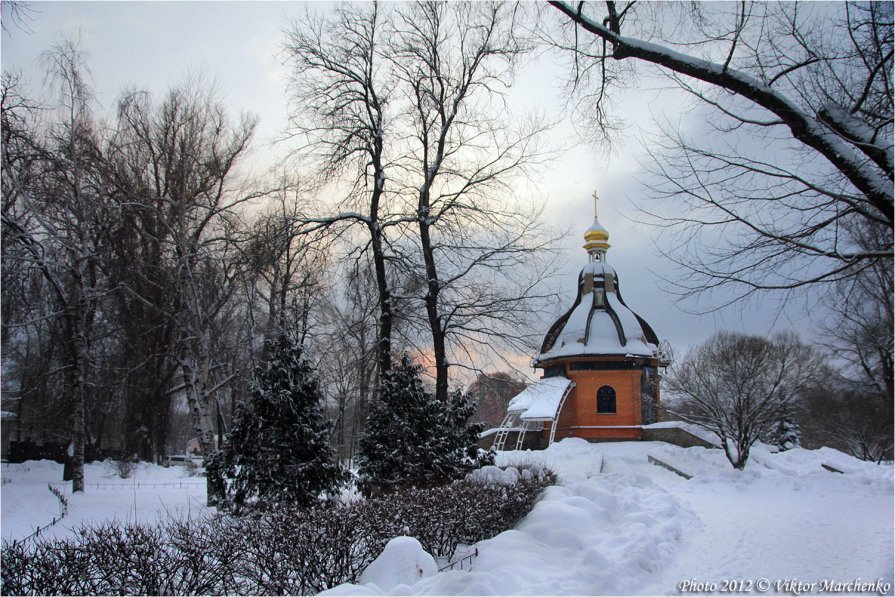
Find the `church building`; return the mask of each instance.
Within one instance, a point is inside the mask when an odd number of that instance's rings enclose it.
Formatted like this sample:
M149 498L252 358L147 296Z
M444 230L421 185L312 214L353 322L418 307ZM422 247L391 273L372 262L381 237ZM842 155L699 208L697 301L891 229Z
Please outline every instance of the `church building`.
M499 449L521 448L526 435L540 435L539 445L543 446L567 437L578 437L594 441L642 439L642 426L657 422L657 409L659 402L659 369L669 364L656 334L648 323L628 307L622 297L618 274L607 261L609 234L597 218L595 202L595 219L584 235L587 262L578 277L577 295L570 309L551 325L531 365L544 371L542 379L532 384L510 401L506 418L495 435L494 448ZM510 437L515 445L505 445Z

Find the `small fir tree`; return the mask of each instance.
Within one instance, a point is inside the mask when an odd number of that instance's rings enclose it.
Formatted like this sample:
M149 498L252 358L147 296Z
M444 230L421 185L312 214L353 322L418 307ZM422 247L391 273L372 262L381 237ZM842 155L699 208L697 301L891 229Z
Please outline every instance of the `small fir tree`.
M801 435L798 426L792 419L787 417L781 420L771 429L766 438L766 443L776 446L782 452L800 446Z
M248 505L307 505L323 494L336 491L347 479L347 473L337 462L329 441L330 429L324 415L322 393L310 367L303 358L301 346L288 334L282 333L266 344L267 362L256 370L251 390L251 405L237 404L231 432L227 436L220 451L212 457L207 468L211 487L238 512Z
M442 404L424 388L420 375L421 367L412 363L405 353L399 363L383 376L379 399L371 408L367 421L365 433L360 440L358 461L361 483L366 489L393 487L399 485L425 485L444 481L483 463L476 444L480 425L469 425L469 420L475 410L475 403L466 395L455 392L450 405Z

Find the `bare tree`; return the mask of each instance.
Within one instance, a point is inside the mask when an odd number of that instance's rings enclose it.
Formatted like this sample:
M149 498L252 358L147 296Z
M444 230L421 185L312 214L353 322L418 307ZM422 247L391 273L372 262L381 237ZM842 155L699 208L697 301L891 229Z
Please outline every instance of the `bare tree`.
M137 92L126 94L121 101L117 130L109 148L110 173L122 211L138 226L135 232L142 257L155 258L140 262L145 269L137 273L137 284L121 286L132 301L139 301L169 329L160 355L175 362L181 385L162 391L166 397L181 392L186 396L198 441L205 456L214 451L214 429L212 407L216 393L234 378L220 370L215 343L221 336L216 326L238 287L239 263L233 236L239 225L237 208L255 196L241 187L236 169L253 135L257 119L246 116L234 126L215 97L195 82L174 88L156 108L147 93Z
M573 84L591 112L597 130L607 134L612 129L611 102L613 85L629 81L638 66L652 66L695 99L708 128L688 135L666 127L664 136L651 143L652 195L669 209L654 212L657 222L679 235L669 257L689 269L689 275L677 282L683 294L732 285L744 296L757 291L791 289L848 279L877 263L892 267L893 181L892 4L879 2L826 4L782 3L692 3L688 4L617 2L598 4L551 1L557 15L562 15L564 36L553 41L573 55ZM864 225L882 226L886 232L864 246L848 232Z
M2 0L0 3L0 26L4 32L11 32L10 24L23 31L31 33L28 22L35 20L37 11L34 7L32 3L19 0Z
M667 381L667 390L676 400L665 409L685 421L697 425L717 435L728 459L735 468L744 469L751 448L767 429L791 413L797 400L816 374L821 364L819 356L792 333L779 333L769 340L759 337L721 332L715 335L675 364Z
M893 424L893 325L893 272L881 263L876 263L854 278L839 282L823 299L832 316L822 326L823 337L827 340L829 349L841 369L823 377L825 381L807 395L804 401L803 414L814 441L844 450L861 459L879 462L892 456ZM851 233L861 242L874 245L873 235L887 232L866 227Z
M387 243L384 229L390 224L385 205L388 158L385 147L385 137L389 134L391 87L388 77L382 77L384 16L378 3L366 6L344 5L336 6L333 19L325 20L306 14L305 19L291 23L285 48L293 65L292 91L293 111L290 115L291 134L302 139L298 154L315 162L323 181L335 183L345 174L350 201L345 202L348 209L334 216L303 219L309 230L357 223L366 229L378 293L378 369L380 374L390 368L394 308L387 264ZM362 205L359 212L349 205Z
M213 94L196 80L172 89L158 105L143 91L123 93L114 119L101 126L92 117L84 64L76 43L65 42L48 54L49 77L59 95L46 109L22 98L13 78L4 75L2 105L2 200L4 405L14 396L25 432L37 431L39 441L72 443L74 490L83 490L83 463L90 447L113 446L146 459L157 459L169 448L171 416L187 404L194 432L206 455L214 449L215 414L220 430L224 407L245 389L255 348L244 315L252 312L257 295L241 293L248 269L263 288L269 319L308 317L314 280L300 280L312 251L294 235L299 222L287 211L253 231L245 226L245 204L268 195L240 176L240 165L256 125L250 115L232 123ZM248 265L245 255L262 254Z
M514 348L521 347L525 319L547 295L538 284L547 272L537 257L549 252L551 241L540 223L540 212L512 206L513 183L543 163L547 155L539 136L548 126L534 119L514 126L504 114L503 92L509 87L518 58L531 49L515 35L515 7L501 3L447 5L433 2L420 2L393 10L384 19L375 4L367 13L340 8L332 20L321 22L308 18L292 27L288 48L298 66L296 128L309 139L300 154L317 157L329 181L346 172L345 186L353 193L381 177L390 186L373 186L363 213L344 211L332 217L306 218L307 229L356 221L367 225L369 242L363 248L371 252L379 295L379 373L386 369L384 345L392 346L395 321L400 316L429 337L419 348L433 357L437 399L447 404L449 368L462 360L470 342L503 340ZM396 279L422 292L396 295ZM422 325L417 310L396 309L398 301L421 306Z
M435 372L436 398L445 405L448 399L449 343L452 333L473 334L474 320L462 315L475 312L482 328L499 321L498 312L506 314L532 308L537 292L529 285L516 286L502 301L496 292L485 292L475 297L463 290L480 271L524 271L527 258L549 247L549 241L538 227L539 213L514 213L505 198L513 192L511 182L528 172L545 158L541 136L548 125L532 121L516 130L501 113L499 98L513 76L517 61L531 49L516 33L516 7L503 3L462 3L451 5L435 2L418 2L398 12L390 57L407 103L405 118L413 137L399 179L415 196L415 221L422 260L420 275L425 291L423 302L431 340Z
M333 443L340 458L349 460L355 457L358 439L362 433L377 382L377 346L375 328L377 301L372 269L360 263L353 262L345 265L347 272L342 277L342 282L335 285L323 306L323 317L330 325L318 343L323 356L319 359L318 370L321 375L321 380L334 411L331 417L334 422Z
M256 219L246 232L242 248L249 304L261 303L263 312L262 335L265 339L274 339L279 331L290 330L303 346L311 330L311 318L316 303L320 301L325 289L325 271L330 262L321 230L309 235L303 229L303 221L306 216L307 206L302 205L302 194L299 188L284 184L272 195L267 211Z
M893 319L893 294L895 287L892 270L884 263L878 262L865 269L860 276L839 282L825 297L826 305L836 317L824 324L824 333L837 357L844 360L847 366L845 376L871 394L890 404L895 391L893 380L893 357L895 353L892 331L895 327ZM872 245L879 243L873 236L885 235L889 231L874 227L850 233L863 244Z
M17 195L32 184L38 170L36 164L44 154L36 138L33 122L38 106L21 95L19 78L13 74L4 72L0 100L0 127L3 175L0 179L2 186L2 215L17 218L22 225L27 227L26 215L16 201ZM41 301L36 299L45 293L35 290L44 278L30 276L31 257L27 248L18 243L3 242L1 247L3 258L1 291L3 296L2 323L2 340L4 361L9 362L11 342L14 336L25 335L14 332L18 322L34 319L36 324L45 321L41 316L46 314ZM8 229L3 228L4 237Z
M828 446L842 451L862 460L879 463L885 460L891 460L893 453L893 414L891 397L873 393L867 386L844 379L836 371L823 371L818 378L818 382L809 388L801 400L797 413L802 436L803 445L810 448Z
M526 388L526 383L510 372L502 371L491 373L480 373L466 391L476 401L476 411L472 421L484 423L486 429L497 427L501 424L505 417L509 401Z

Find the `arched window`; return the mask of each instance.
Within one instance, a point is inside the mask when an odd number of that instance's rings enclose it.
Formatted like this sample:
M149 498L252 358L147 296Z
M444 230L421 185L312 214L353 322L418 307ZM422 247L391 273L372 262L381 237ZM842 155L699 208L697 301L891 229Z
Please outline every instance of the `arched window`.
M597 393L597 414L616 414L616 392L611 386L601 386Z

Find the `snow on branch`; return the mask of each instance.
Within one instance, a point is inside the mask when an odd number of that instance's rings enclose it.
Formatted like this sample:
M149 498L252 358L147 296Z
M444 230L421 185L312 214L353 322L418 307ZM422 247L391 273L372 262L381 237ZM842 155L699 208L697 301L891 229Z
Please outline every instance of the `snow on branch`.
M551 0L550 4L568 17L581 28L609 42L613 46L612 59L619 60L633 58L654 64L727 90L747 99L776 115L790 130L794 138L817 151L839 170L854 186L867 196L869 202L891 222L895 220L893 212L893 184L891 170L881 172L863 157L864 145L858 146L862 153L855 150L855 142L849 137L843 136L804 110L792 100L759 79L747 73L676 51L648 41L622 36L616 19L613 27L612 10L607 18L609 27L581 13L582 3L576 9L566 2Z

